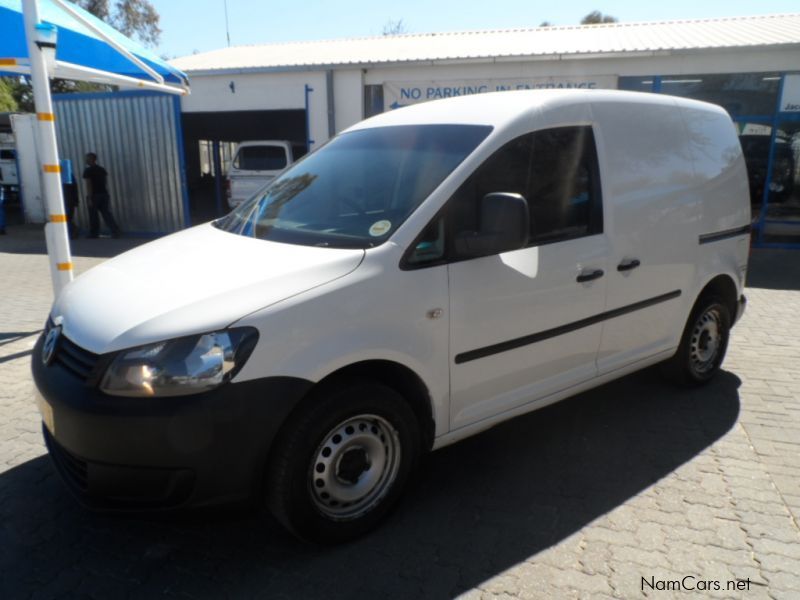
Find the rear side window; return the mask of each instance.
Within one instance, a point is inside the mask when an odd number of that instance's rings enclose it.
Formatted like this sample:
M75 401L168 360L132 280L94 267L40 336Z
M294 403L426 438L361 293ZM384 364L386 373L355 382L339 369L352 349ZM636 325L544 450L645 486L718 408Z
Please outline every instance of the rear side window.
M602 232L602 206L595 144L591 126L558 128L534 133L530 176L525 195L528 201L531 220L530 240L532 244L541 244L590 235Z
M279 170L285 168L287 164L286 153L285 148L274 146L246 146L240 148L234 160L234 167L241 170Z

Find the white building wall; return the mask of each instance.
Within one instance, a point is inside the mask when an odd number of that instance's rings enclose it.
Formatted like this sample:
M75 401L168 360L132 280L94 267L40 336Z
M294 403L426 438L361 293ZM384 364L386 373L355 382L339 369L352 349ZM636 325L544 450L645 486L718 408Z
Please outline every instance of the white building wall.
M334 70L334 87L335 125L337 133L362 120L364 112L363 73L361 69L351 69L347 70Z
M560 60L542 59L497 58L478 63L451 61L437 61L430 64L401 67L384 66L368 69L364 76L364 84L375 85L390 81L415 81L459 79L506 79L530 77L607 75L612 76L706 74L797 70L800 63L800 51L762 50L705 50L701 52L665 53L661 55L632 56L608 58L566 57Z
M362 119L364 112L363 85L379 85L389 82L414 82L483 79L503 79L549 77L599 77L733 73L798 70L800 63L800 51L772 49L760 50L711 50L655 53L649 52L644 55L594 58L566 56L562 59L534 59L504 58L486 59L481 62L441 61L405 66L382 66L365 69L346 67L334 69L333 83L335 131L339 132ZM293 71L216 74L191 74L192 94L181 99L184 112L287 109L305 109L304 89L306 84L311 86L309 119L312 150L328 139L328 109L325 70L317 71ZM231 82L235 87L235 93L230 88Z
M317 84L314 73L262 73L207 75L191 76L191 94L181 98L183 112L209 112L255 110L298 109L304 108L304 84Z
M234 73L191 76L191 94L181 98L182 112L212 112L260 110L305 109L305 86L309 85L313 90L309 95L309 118L310 138L314 143L310 146L313 149L328 139L326 80L324 71L304 71L298 72L263 73Z
M309 146L309 150L313 150L329 139L328 131L328 114L327 89L325 72L320 72L316 73L306 73L306 78L311 80L309 84L313 90L309 96L309 113L308 117L309 125L309 135L310 141Z

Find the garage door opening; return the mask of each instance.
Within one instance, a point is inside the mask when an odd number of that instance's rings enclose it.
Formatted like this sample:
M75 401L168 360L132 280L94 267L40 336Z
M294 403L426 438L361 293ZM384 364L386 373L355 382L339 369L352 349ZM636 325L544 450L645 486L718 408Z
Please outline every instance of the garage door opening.
M305 109L277 110L182 113L187 182L190 201L190 215L192 224L198 224L216 218L228 210L225 198L225 176L238 143L253 140L287 140L293 145L296 159L306 153L308 135Z

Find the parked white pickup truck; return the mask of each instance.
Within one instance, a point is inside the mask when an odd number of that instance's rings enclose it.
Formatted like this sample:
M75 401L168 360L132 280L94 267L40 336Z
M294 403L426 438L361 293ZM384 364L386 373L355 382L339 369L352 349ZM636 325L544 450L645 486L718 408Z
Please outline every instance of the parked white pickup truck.
M294 160L292 145L287 141L265 140L267 141L246 141L239 144L228 171L228 184L227 191L229 208L233 209L252 196L272 180Z

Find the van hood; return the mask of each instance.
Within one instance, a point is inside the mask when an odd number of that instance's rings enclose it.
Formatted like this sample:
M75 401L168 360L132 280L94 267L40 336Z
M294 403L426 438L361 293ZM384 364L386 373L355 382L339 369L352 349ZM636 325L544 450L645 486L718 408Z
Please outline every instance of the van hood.
M54 305L51 316L69 339L89 351L100 354L180 336L222 329L250 313L348 274L358 267L364 256L364 250L320 248L271 242L228 233L206 224L149 243L102 263L77 278L66 287Z

